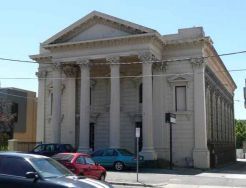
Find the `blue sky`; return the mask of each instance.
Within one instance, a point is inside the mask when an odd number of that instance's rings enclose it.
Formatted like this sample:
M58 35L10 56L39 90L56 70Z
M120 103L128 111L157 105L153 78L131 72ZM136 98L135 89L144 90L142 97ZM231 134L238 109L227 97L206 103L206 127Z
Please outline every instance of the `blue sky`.
M158 30L162 34L176 33L179 28L183 28L197 26L203 26L206 34L212 38L215 47L219 54L224 53L246 50L246 10L246 1L238 0L231 1L227 0L222 1L206 0L185 0L181 1L169 0L96 0L44 0L40 1L26 0L19 1L10 0L1 2L0 13L0 57L27 60L29 60L29 55L38 53L40 43L77 20L94 10L100 11L127 20ZM1 87L16 87L38 92L38 84L37 79L15 79L18 78L36 78L37 65L33 64L10 62L0 60L1 65L0 72ZM246 110L244 109L243 88L245 85L246 71L230 72L238 88L235 93L235 117L238 119L246 119ZM246 53L244 54L231 56L222 58L228 70L241 69L246 69Z

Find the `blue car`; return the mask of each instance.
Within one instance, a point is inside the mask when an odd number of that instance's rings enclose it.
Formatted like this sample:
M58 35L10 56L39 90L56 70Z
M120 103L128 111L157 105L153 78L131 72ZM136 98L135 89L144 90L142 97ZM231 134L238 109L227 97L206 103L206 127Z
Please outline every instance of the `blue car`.
M92 153L91 156L95 162L96 162L105 167L112 167L117 171L121 171L126 168L132 168L136 167L137 160L135 155L129 151L125 149L115 148L109 148L105 149L100 149ZM143 156L139 156L139 165L142 166L144 161L144 157Z

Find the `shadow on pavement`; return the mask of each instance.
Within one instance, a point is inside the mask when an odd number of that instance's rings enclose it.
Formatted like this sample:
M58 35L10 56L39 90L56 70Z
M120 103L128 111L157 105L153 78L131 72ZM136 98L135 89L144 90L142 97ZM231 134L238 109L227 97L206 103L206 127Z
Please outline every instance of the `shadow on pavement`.
M246 160L239 160L233 163L229 164L223 166L208 170L205 172L212 173L220 173L237 174L246 174Z
M139 173L145 174L143 173L154 174L166 174L183 175L196 175L201 173L204 172L203 170L199 169L188 168L184 168L174 167L173 170L171 170L167 168L163 169L159 168L141 168L139 169ZM121 172L127 173L125 172L134 173L136 172L136 169L128 169ZM117 172L111 169L108 169L108 171Z
M175 167L171 170L168 168L141 168L139 169L139 173L145 174L143 173L156 174L164 174L183 175L198 175L202 173L219 173L242 174L246 174L246 160L240 160L242 161L237 161L233 163L228 164L223 166L207 170L197 169L191 168L187 168ZM127 169L122 172L128 173L127 172L131 173L135 173L136 171L136 169ZM111 169L106 169L109 171L115 172L117 172Z

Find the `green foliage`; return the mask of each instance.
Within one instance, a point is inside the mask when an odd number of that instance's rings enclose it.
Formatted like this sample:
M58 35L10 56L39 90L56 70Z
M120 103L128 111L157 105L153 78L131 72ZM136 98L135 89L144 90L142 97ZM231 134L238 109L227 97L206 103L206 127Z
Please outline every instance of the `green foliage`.
M246 120L235 120L235 126L236 142L236 147L238 148L242 148L243 146L243 141L246 141Z
M8 143L9 135L6 133L0 133L0 151L7 151L8 149Z

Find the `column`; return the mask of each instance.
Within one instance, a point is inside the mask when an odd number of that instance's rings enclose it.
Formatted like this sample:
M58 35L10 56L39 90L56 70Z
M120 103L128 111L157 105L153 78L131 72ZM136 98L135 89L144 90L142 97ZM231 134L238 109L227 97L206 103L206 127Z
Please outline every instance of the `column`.
M152 93L153 95L152 87L153 89L152 76L152 62L154 59L153 55L149 53L144 53L139 55L139 58L142 62L142 72L143 78L142 77L143 86L143 97L142 110L143 130L143 147L141 153L144 156L145 160L155 160L157 156L156 155L153 144L153 100Z
M51 139L53 143L60 143L61 125L61 64L59 63L55 63L53 73L53 91L52 110L52 121L51 119L52 131L53 135Z
M205 92L205 62L202 60L196 60L192 62L194 71L194 120L195 146L193 152L194 167L201 168L209 168L210 166L209 152L207 146L207 140L206 119L206 113Z
M61 138L62 142L67 143L74 145L75 145L75 116L76 114L75 109L76 107L75 102L76 94L75 96L76 88L76 77L77 69L75 66L71 65L67 65L63 67L63 70L67 78L66 81L66 87L64 92L65 98L65 104L66 108L64 110L64 122L63 124Z
M85 60L80 60L79 65L80 65L81 75L81 81L80 100L80 122L79 141L79 151L86 152L90 151L89 150L89 134L90 114L90 73L89 60L87 59L83 59Z
M111 58L107 58L107 60L110 64L111 78L111 83L110 102L110 127L109 143L109 147L114 148L119 148L120 146L120 70L119 57L109 57Z
M45 94L46 90L45 87L46 83L46 79L47 71L45 70L39 70L36 74L38 77L39 84L38 89L38 97L37 114L37 120L36 137L36 141L39 142L45 142Z

